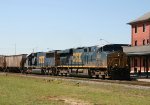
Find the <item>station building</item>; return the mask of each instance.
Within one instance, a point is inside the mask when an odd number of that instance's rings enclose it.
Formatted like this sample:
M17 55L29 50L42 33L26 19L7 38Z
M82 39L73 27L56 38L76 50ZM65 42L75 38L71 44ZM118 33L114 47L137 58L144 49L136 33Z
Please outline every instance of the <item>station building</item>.
M129 47L124 47L123 49L125 53L129 56L130 62L131 73L139 73L141 75L146 75L144 76L148 77L150 70L150 12L148 13L147 13L140 17L135 20L134 20L127 24L131 25L131 46Z

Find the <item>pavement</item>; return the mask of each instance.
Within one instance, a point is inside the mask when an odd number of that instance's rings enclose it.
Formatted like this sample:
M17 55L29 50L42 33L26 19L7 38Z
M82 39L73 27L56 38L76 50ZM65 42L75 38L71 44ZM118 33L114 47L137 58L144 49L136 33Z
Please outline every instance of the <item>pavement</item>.
M150 78L146 79L137 79L138 81L149 82L150 82Z

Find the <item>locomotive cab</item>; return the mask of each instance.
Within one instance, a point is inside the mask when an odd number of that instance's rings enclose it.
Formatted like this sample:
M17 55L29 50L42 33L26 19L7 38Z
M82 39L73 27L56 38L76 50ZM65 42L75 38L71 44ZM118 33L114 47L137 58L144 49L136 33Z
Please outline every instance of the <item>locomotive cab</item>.
M129 80L130 78L130 71L128 63L128 58L126 54L121 51L117 51L119 52L114 52L109 54L107 58L108 72L108 73L111 78L111 79L116 80Z

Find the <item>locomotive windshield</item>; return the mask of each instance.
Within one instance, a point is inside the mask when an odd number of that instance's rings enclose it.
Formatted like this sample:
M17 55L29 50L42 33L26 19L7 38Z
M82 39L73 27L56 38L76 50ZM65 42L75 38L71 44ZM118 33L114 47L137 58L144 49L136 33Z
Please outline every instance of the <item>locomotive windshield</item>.
M111 45L106 45L102 47L101 46L98 50L98 52L109 51L109 52L116 51L123 51L122 45L123 46L129 46L126 44L109 44Z

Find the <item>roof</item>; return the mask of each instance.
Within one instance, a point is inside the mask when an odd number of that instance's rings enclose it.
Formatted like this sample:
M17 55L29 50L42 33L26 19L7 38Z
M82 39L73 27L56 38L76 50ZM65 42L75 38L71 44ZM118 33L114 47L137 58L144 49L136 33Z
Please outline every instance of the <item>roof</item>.
M138 22L149 21L150 21L150 12L147 13L140 17L128 23L129 25L130 23L130 25Z
M101 47L109 47L107 46L114 47L112 46L116 47L118 47L122 46L120 47L125 46L131 46L128 44L107 44Z
M124 52L128 55L149 55L150 53L150 45L144 45L146 46L141 46L127 47L123 47L123 52Z

